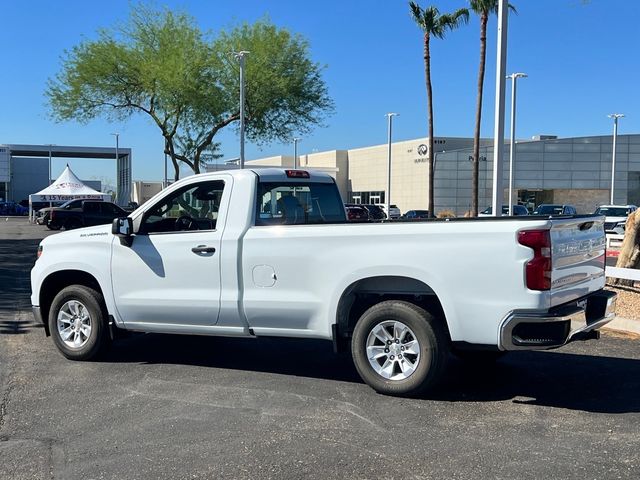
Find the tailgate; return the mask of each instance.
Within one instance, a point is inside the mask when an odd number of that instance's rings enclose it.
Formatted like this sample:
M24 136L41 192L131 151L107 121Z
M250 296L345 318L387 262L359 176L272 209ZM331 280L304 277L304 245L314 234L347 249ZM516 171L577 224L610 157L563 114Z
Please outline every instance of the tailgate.
M604 217L592 215L567 218L551 219L552 270L551 275L551 307L571 301L603 288L605 283L605 248Z

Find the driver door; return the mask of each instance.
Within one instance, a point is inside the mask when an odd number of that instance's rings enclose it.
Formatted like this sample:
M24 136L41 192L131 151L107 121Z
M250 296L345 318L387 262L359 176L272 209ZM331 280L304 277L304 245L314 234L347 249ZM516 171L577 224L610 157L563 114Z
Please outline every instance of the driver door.
M134 219L135 232L130 247L114 238L111 267L113 292L119 316L127 326L144 325L148 328L156 325L159 330L173 326L178 330L183 326L210 326L217 323L220 305L220 263L222 228L218 223L218 214L226 209L229 198L231 178L226 180L196 181L174 191L157 202Z

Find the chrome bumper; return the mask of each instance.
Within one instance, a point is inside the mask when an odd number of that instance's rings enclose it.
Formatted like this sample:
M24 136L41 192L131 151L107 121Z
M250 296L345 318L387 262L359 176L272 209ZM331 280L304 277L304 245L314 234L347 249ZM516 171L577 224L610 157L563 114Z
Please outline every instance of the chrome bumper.
M527 350L556 348L575 340L597 338L596 330L615 318L616 292L601 290L575 301L544 312L513 312L503 321L500 332L500 350Z

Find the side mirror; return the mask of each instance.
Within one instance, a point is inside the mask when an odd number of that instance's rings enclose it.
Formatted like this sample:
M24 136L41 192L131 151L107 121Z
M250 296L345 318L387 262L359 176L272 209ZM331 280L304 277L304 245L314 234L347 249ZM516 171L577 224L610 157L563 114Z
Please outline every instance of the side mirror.
M120 237L130 237L133 232L133 223L131 217L121 217L113 220L112 225L112 234L116 235Z

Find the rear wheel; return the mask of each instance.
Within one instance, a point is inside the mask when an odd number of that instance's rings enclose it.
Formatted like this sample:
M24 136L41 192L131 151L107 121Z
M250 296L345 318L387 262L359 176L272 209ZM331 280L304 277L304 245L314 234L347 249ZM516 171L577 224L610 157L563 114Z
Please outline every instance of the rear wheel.
M56 295L50 308L48 317L49 327L55 345L66 358L77 360L89 360L96 357L108 343L109 337L106 325L106 311L101 294L90 288L79 285L73 285L65 288Z
M352 339L352 353L355 366L365 382L380 393L392 395L416 395L434 387L445 369L449 353L447 336L443 326L436 318L422 308L408 302L392 300L379 303L368 309L357 322Z

